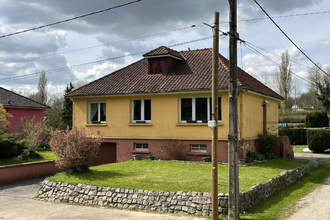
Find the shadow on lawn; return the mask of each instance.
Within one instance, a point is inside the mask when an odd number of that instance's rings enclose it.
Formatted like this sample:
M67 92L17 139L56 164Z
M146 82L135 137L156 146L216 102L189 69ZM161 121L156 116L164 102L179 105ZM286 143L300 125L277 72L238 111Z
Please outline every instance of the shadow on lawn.
M107 180L111 178L116 178L123 177L131 175L135 175L131 172L124 172L126 173L116 171L114 170L101 170L103 171L97 170L90 170L88 171L83 173L79 173L73 174L75 176L80 179L90 181L103 181Z

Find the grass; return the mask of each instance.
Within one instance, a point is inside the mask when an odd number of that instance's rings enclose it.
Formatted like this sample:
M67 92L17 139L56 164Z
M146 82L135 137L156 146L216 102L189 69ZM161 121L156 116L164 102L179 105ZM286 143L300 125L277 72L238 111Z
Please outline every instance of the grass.
M304 152L303 149L308 148L308 145L294 145L293 148L294 153L312 153L310 152Z
M308 172L299 182L294 183L294 184L279 191L269 198L261 202L253 208L240 215L240 219L266 220L273 220L286 219L292 214L296 211L295 207L298 201L314 190L319 186L323 184L323 181L329 176L330 170L330 166L320 165L319 169Z
M11 165L24 163L35 162L41 161L54 160L58 159L58 157L51 151L42 151L37 153L41 156L40 158L28 159L29 160L18 159L17 157L13 158L3 159L0 160L0 166Z
M132 161L103 165L95 167L91 167L89 172L83 173L70 174L66 172L57 173L56 175L47 179L56 182L67 182L73 184L79 184L79 183L98 186L104 186L165 191L184 191L211 192L211 163L184 162L164 161L151 161L145 160L143 161ZM259 183L265 182L271 178L275 177L284 171L304 164L303 162L279 159L268 162L263 162L245 166L240 166L239 170L240 180L240 191L246 191L251 187ZM219 192L228 193L228 165L219 164Z

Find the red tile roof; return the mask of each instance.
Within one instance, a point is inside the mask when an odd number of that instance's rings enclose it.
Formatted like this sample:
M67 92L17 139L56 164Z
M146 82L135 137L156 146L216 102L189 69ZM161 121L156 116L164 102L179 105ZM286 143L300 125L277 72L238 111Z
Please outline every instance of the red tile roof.
M178 57L179 55L184 59L178 62L176 66L166 75L158 74L148 75L148 58L144 58L128 66L114 72L73 91L67 95L71 97L78 96L93 96L148 93L173 92L198 91L204 91L211 90L212 84L212 49L207 49L191 50L178 52L165 47L161 47L143 55L147 57L169 54ZM282 99L282 97L238 67L238 84L239 88L247 89L258 93L278 99ZM219 90L228 89L229 69L229 61L220 54L219 75Z

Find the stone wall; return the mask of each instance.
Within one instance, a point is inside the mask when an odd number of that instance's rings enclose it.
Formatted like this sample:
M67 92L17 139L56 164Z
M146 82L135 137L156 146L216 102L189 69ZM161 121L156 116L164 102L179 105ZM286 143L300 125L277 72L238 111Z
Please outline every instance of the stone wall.
M38 199L55 202L73 203L87 205L92 205L114 207L122 209L158 211L172 213L183 213L193 215L209 215L211 212L211 194L204 192L169 192L133 189L106 187L100 187L82 184L74 185L66 183L56 183L46 180L42 182L38 195ZM240 206L241 210L252 207L262 200L271 196L274 192L299 180L308 170L318 166L313 162L283 173L279 176L270 180L265 183L256 185L246 192L240 193ZM219 194L219 213L228 213L228 194Z

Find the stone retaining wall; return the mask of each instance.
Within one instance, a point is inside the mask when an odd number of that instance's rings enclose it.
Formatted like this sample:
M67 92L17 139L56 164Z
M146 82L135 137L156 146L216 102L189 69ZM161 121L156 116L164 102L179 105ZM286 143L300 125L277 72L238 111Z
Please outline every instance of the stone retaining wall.
M193 215L209 215L211 212L211 194L204 192L169 192L133 189L106 187L100 187L82 184L74 185L66 183L56 183L46 180L42 182L41 187L38 192L38 199L55 202L74 203L86 205L91 205L115 207L122 209L128 209L135 210L135 209L165 212L172 213L183 213ZM297 181L308 171L313 168L317 167L315 163L309 163L295 169L287 171L263 184L259 184L253 187L247 192L240 193L240 206L241 210L252 207L260 201L270 196L276 191ZM228 213L228 194L219 194L219 213Z

